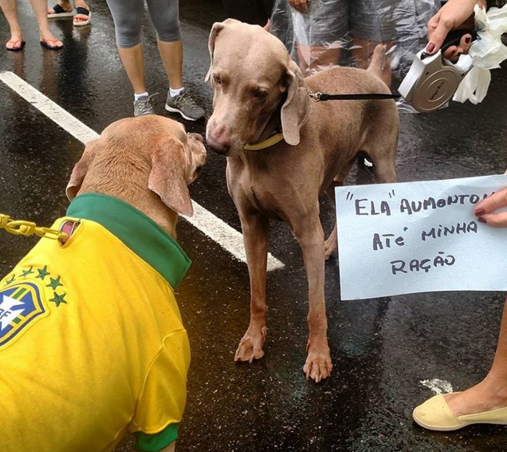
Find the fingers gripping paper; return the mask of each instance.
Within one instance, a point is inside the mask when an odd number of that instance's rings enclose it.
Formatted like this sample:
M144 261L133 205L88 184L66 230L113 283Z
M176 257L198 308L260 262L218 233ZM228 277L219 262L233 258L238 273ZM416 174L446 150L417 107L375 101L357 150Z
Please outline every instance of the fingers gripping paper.
M480 222L474 214L475 205L483 199L507 185L507 176L488 176L475 178L419 182L340 187L336 188L336 205L338 233L341 298L345 300L362 299L421 292L464 290L497 291L507 290L507 228L494 228Z

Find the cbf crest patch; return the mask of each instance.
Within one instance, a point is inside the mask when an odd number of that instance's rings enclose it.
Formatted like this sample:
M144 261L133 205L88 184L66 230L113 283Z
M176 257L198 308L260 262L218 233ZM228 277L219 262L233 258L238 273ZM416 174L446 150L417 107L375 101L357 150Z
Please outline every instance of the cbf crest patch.
M1 290L0 291L0 349L7 345L14 340L25 331L47 312L41 299L40 290L36 284L28 282L22 282Z

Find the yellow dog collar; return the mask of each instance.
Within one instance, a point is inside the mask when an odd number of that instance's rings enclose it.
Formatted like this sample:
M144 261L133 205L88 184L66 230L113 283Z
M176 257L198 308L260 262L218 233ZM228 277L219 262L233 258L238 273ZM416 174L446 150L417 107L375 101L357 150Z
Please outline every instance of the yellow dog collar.
M270 147L276 144L284 139L283 133L280 132L275 134L271 136L267 139L259 143L253 144L246 144L244 147L245 150L251 150L253 151L265 149Z

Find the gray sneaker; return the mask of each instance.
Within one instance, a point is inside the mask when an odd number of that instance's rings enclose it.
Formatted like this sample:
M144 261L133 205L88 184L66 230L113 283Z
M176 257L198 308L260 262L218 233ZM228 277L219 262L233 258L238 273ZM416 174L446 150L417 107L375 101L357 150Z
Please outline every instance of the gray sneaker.
M179 113L184 118L191 121L195 121L205 116L203 109L198 106L186 91L183 91L182 93L174 97L170 97L170 93L168 93L165 107L166 111Z
M153 107L151 99L157 94L154 94L150 96L143 96L138 99L134 101L134 117L137 117L145 115L153 114L155 113Z

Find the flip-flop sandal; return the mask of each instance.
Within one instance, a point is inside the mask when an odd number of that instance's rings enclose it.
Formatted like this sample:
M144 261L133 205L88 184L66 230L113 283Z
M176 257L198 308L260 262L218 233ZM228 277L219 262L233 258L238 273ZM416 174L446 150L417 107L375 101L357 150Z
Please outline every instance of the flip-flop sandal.
M26 44L26 42L21 40L10 40L6 43L6 50L15 52L23 50ZM10 43L14 44L12 45L19 43L19 46L15 47L10 47L12 48L7 47L7 43L8 45Z
M71 11L66 11L63 7L58 4L55 4L52 9L54 12L52 13L48 11L47 13L47 17L48 19L55 18L63 18L72 17L73 15L73 9L69 10Z
M85 8L81 7L77 7L76 10L76 15L74 16L73 23L74 26L84 26L89 24L90 23L91 15L91 11ZM79 18L83 18L84 15L85 19L86 20L78 20Z
M58 42L58 40L56 39L44 39L40 41L40 45L50 50L59 50L63 48L63 44L61 45L55 45L54 43Z

